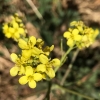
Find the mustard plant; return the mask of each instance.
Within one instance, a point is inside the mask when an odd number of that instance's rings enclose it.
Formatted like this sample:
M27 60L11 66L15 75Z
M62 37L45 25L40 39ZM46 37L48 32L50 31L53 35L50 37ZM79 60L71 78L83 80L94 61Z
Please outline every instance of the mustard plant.
M55 74L58 69L63 65L66 60L67 56L71 51L72 49L77 48L82 49L86 47L88 47L92 44L99 33L99 31L98 29L94 30L91 28L87 26L81 21L74 21L70 23L70 27L63 35L63 37L67 39L66 43L69 47L69 48L61 58L60 60L57 58L51 59L50 56L51 51L53 51L54 47L54 45L50 46L44 46L45 42L42 39L38 38L38 39L33 36L31 36L27 38L26 35L26 30L24 25L22 21L19 17L18 14L16 14L10 18L12 18L13 19L9 22L7 22L3 24L3 31L5 35L7 38L11 38L18 42L18 45L21 50L21 54L17 54L13 53L11 55L11 59L15 64L10 70L10 75L13 76L19 75L20 76L19 81L20 84L23 85L27 83L28 83L29 87L31 88L35 88L38 81L51 79L55 77Z

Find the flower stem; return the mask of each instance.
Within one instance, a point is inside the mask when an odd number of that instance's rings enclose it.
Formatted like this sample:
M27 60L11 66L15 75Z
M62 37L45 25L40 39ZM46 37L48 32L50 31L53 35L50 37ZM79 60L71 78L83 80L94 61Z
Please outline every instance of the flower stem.
M61 63L60 66L56 67L55 72L63 65L67 58L67 56L73 48L74 47L70 47L62 57L61 59Z
M50 94L52 85L52 81L48 81L48 90L46 95L44 99L42 100L50 100Z

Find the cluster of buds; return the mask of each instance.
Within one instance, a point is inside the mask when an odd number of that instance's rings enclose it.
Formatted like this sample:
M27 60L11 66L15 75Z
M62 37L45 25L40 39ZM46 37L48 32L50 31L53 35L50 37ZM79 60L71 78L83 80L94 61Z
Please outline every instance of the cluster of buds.
M37 82L44 79L48 79L48 78L50 79L55 77L55 73L54 68L59 66L60 64L60 60L56 58L53 59L49 58L50 52L53 50L54 46L53 44L51 47L47 46L44 48L44 41L41 39L37 39L33 36L31 36L31 37L23 39L19 39L18 44L18 45L21 49L21 55L17 55L14 53L11 54L11 58L12 60L15 64L15 66L11 68L10 72L11 76L21 75L21 77L19 79L19 83L23 85L27 83L28 83L29 87L31 88L35 88L36 86L36 82Z
M3 31L4 35L8 38L11 38L15 40L16 41L18 41L19 38L24 37L26 36L26 32L25 27L21 19L20 19L18 14L17 13L13 16L11 16L11 20L8 21L10 22L5 22L3 25Z
M82 21L77 21L79 22L76 21L74 21L70 23L71 28L68 28L70 29L66 32L65 32L63 36L67 39L67 45L70 47L76 46L81 49L85 47L89 47L94 41L96 37L99 33L99 30L98 29L94 30L91 28L85 25L84 24Z

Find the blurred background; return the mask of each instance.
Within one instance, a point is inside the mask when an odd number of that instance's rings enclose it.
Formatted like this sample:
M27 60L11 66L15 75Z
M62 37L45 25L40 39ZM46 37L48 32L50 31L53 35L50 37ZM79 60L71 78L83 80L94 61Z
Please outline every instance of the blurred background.
M9 16L12 15L17 12L22 19L28 32L28 36L32 36L32 35L38 38L42 38L45 41L46 45L52 46L50 45L55 44L55 48L51 55L52 58L57 57L60 59L61 55L60 44L61 39L63 38L63 34L69 27L70 22L72 21L76 21L80 20L84 22L87 26L92 27L93 29L97 28L100 29L100 0L0 0L0 100L100 100L100 34L97 38L93 44L88 48L80 50L73 50L68 56L68 58L64 65L62 66L56 74L56 76L51 82L43 81L38 83L36 88L34 89L30 89L27 84L23 86L18 83L18 76L14 77L11 77L9 73L10 68L15 65L14 64L10 58L10 54L13 52L18 53L19 49L16 42L11 39L8 39L3 35L2 30L2 26L3 22L9 20ZM66 73L66 70L70 70L69 73L64 81L63 86L61 86L61 82L62 82ZM63 41L63 46L65 52L68 48L66 45L64 38ZM73 63L72 69L68 69L68 66L72 63L70 62L74 62ZM50 99L47 99L48 94L50 97ZM74 61L71 60L74 56ZM50 86L52 86L50 92ZM37 8L38 10L35 9Z

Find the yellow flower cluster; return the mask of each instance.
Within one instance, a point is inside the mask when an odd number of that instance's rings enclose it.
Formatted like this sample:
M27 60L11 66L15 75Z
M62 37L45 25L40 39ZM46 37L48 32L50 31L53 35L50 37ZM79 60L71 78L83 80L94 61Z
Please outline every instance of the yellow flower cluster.
M29 87L31 88L35 88L36 86L36 82L41 81L39 80L50 78L50 79L54 77L55 77L55 75L54 68L60 65L60 60L56 58L53 59L49 58L50 52L53 50L54 46L53 44L51 47L47 46L44 48L44 41L41 39L37 39L33 36L31 36L31 37L23 39L19 39L18 44L21 49L22 50L21 55L17 55L14 53L11 54L11 58L12 60L15 64L15 66L11 68L10 72L11 76L21 75L20 80L19 78L19 83L23 85L27 83L28 83Z
M96 37L99 33L99 30L98 29L94 30L91 28L87 26L86 27L82 21L74 21L70 23L71 28L69 28L69 30L62 35L67 39L67 45L70 47L76 46L81 49L85 47L89 47L94 41Z
M20 19L18 14L17 13L13 16L11 16L11 21L9 22L7 22L3 24L3 32L7 38L12 38L16 41L19 41L17 40L21 37L25 37L26 36L26 32L24 24L23 24L21 19Z

